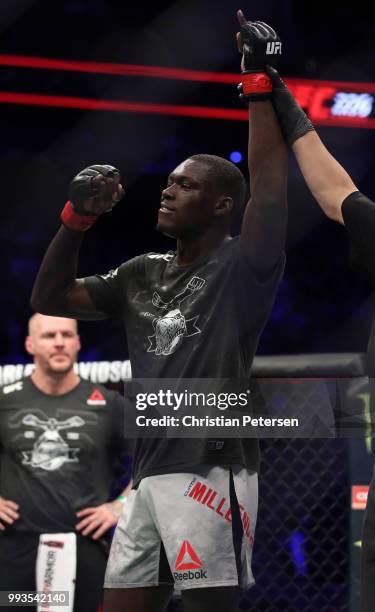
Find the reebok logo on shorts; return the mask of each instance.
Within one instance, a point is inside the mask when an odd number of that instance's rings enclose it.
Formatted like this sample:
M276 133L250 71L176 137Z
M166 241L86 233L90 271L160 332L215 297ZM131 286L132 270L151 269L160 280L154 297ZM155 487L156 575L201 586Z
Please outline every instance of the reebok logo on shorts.
M175 564L175 569L179 571L193 569L200 569L203 565L199 558L192 547L189 541L185 540L182 545Z
M182 545L176 560L175 566L176 572L174 572L174 576L175 580L187 580L207 578L207 570L202 569L203 564L188 540L185 540ZM177 573L183 571L183 574Z

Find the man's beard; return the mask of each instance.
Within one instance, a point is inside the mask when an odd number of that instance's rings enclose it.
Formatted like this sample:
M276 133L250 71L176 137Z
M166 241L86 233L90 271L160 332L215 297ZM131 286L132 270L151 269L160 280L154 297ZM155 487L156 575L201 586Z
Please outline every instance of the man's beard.
M45 368L43 368L48 374L53 375L64 375L68 373L72 370L73 370L74 365L74 361L69 360L66 364L54 364L50 361L45 362Z

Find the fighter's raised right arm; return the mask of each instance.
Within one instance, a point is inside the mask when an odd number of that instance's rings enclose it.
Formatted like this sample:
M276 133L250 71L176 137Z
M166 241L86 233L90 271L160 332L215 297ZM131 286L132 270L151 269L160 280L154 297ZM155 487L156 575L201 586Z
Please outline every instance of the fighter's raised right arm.
M70 186L69 195L70 199L64 207L61 217L63 224L49 246L44 257L34 284L31 299L31 305L34 310L43 314L78 318L83 319L99 319L107 317L104 313L97 309L92 300L83 279L76 279L77 272L79 252L85 231L95 222L99 215L112 209L113 205L123 196L124 191L120 182L120 174L116 168L106 165L95 165L87 168L80 172L73 180Z

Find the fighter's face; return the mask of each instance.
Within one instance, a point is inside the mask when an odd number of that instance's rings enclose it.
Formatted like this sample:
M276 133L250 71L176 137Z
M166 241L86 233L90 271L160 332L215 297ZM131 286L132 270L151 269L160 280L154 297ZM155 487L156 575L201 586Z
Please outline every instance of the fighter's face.
M72 369L80 347L80 340L77 331L75 320L58 317L52 317L41 315L37 315L34 320L30 331L30 335L26 338L26 349L34 358L35 365L49 375L57 374L64 374L68 372Z
M159 231L176 238L192 235L203 230L215 220L215 206L217 197L207 177L208 169L206 165L198 161L188 159L182 163L169 175L166 188L162 192L157 227Z

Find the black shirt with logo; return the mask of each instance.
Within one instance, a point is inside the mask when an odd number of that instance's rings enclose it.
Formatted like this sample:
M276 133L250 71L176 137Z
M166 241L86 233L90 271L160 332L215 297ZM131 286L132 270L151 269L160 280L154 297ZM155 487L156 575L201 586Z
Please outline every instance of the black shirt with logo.
M63 395L53 396L45 394L36 387L30 378L25 378L13 384L0 388L0 495L19 504L20 518L7 528L7 534L13 531L50 532L60 532L74 531L78 520L75 513L85 507L96 506L108 501L114 466L120 455L128 449L124 438L123 401L121 395L102 386L81 380L73 390Z
M222 378L239 379L248 378L259 338L272 307L284 267L285 258L283 253L268 275L260 276L251 266L240 246L240 239L226 239L220 248L198 263L184 266L178 265L176 255L173 251L165 254L149 253L134 258L109 273L86 278L85 282L93 302L99 310L110 316L122 319L126 330L130 359L134 378ZM257 442L253 439L235 440L231 438L215 445L208 439L137 439L134 457L134 477L136 484L144 477L156 474L180 471L201 463L220 464L237 462L252 470L258 470L259 455Z

